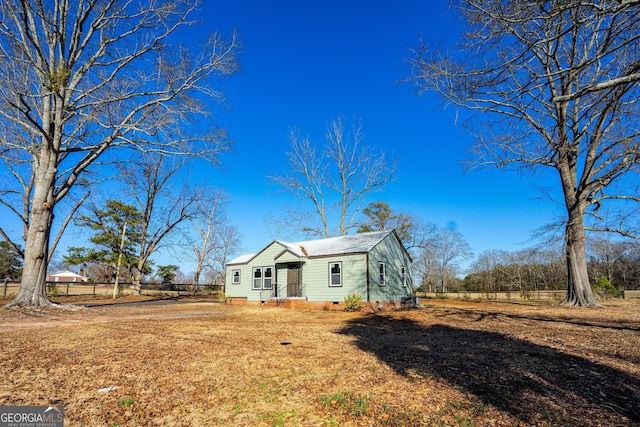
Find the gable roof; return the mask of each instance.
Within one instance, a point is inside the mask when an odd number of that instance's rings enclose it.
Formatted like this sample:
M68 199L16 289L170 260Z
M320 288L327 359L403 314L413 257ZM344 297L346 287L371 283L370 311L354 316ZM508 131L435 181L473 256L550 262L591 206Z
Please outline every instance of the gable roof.
M232 260L227 263L229 264L240 264L245 263L251 260L257 254L253 253L251 254L247 254L241 255Z
M380 231L335 237L316 240L311 240L294 243L280 241L276 241L300 256L304 256L308 257L360 253L365 253L370 251L387 236L393 232L393 230Z
M314 240L303 241L294 243L276 240L270 244L277 243L285 248L285 249L299 257L312 257L364 253L369 252L385 238L390 234L395 233L395 230L379 231ZM227 264L242 264L248 262L258 254L246 254L238 257Z

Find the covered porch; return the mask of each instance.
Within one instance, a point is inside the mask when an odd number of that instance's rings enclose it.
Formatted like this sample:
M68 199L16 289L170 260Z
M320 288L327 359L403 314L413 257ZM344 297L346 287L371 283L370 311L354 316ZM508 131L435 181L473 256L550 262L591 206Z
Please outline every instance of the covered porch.
M275 262L275 282L272 288L261 291L260 296L260 305L277 306L281 306L286 305L291 306L296 305L296 301L304 303L307 299L302 280L302 274L304 261L300 260L297 261Z

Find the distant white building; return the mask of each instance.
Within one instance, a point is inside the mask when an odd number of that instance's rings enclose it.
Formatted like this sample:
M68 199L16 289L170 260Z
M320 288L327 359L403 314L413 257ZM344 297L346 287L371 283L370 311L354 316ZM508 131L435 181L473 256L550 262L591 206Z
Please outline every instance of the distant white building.
M88 282L88 277L80 275L67 270L56 273L47 276L46 280L50 282L71 283L77 283Z

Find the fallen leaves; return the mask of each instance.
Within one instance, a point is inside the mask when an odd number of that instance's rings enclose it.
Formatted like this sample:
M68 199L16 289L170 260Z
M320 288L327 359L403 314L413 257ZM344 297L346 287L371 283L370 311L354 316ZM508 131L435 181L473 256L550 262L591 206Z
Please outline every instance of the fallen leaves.
M105 306L69 313L41 313L34 319L16 312L0 315L2 357L0 361L0 405L46 405L55 401L65 406L65 426L159 425L192 426L411 426L616 425L633 425L640 421L640 326L639 304L626 302L603 310L562 309L545 305L528 305L430 300L422 310L369 314L227 306L197 300L187 304Z

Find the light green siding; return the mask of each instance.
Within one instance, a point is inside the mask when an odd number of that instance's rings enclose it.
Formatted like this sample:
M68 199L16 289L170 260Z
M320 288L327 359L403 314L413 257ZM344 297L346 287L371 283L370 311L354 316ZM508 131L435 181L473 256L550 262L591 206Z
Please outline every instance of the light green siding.
M303 292L307 297L309 301L318 301L343 302L345 296L351 293L356 293L362 295L366 298L367 272L366 269L366 254L351 254L339 256L311 258L304 264L302 274ZM329 264L338 262L342 263L341 270L342 286L329 286L330 277L329 268Z
M254 256L249 262L240 264L227 264L225 293L227 297L245 297L249 300L256 301L261 298L261 294L268 299L270 293L269 290L257 290L253 289L253 269L256 267L273 267L274 274L273 279L273 286L276 287L276 268L274 258L285 249L281 244L274 242ZM234 270L240 270L241 279L239 284L232 284L232 276Z
M288 250L283 252L278 255L275 261L278 263L296 262L301 260L302 259ZM304 259L303 257L302 260Z
M412 289L411 260L406 252L397 240L395 234L390 234L373 248L369 254L370 284L370 302L383 301L398 300L404 297L408 297L412 295ZM379 265L380 261L384 263L386 271L385 278L385 285L380 287L379 280ZM402 286L401 273L402 267L405 267L405 276L406 286Z
M226 270L225 291L226 297L238 297L243 298L248 297L251 291L251 268L246 264L239 264L235 265L229 264ZM240 272L240 283L235 285L232 281L232 276L236 270Z
M343 302L346 295L355 294L362 296L363 301L378 302L397 300L412 295L411 259L394 232L390 232L372 247L368 247L369 252L351 252L346 254L306 256L299 254L277 241L273 242L260 252L249 259L241 257L241 261L227 265L226 278L226 293L228 297L246 298L250 301L267 300L275 294L274 289L278 288L277 297L287 298L287 283L288 267L299 266L301 293L309 302ZM253 272L255 268L272 267L273 275L272 289L253 289ZM330 264L341 263L341 286L330 286ZM385 264L385 285L379 286L379 262ZM240 284L233 284L233 275L238 270L240 274ZM405 270L405 287L402 283L402 270L403 266Z

